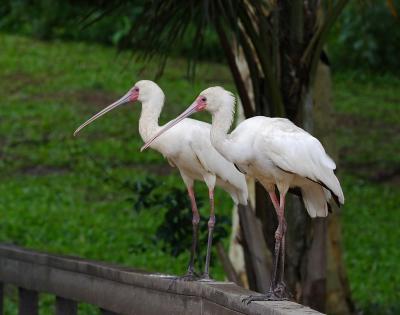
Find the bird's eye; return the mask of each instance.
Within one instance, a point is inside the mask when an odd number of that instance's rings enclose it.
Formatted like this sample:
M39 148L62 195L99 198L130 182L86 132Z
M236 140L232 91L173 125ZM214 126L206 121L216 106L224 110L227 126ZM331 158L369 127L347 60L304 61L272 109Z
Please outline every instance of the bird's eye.
M204 103L205 102L207 101L207 98L203 96L201 99Z
M139 88L137 87L135 87L134 90L135 92L139 92Z

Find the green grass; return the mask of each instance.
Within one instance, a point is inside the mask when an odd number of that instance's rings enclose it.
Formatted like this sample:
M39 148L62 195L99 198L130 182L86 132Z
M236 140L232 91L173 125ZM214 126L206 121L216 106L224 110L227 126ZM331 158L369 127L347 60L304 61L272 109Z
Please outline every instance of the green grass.
M338 127L338 142L340 150L340 163L342 183L347 201L342 212L342 228L344 239L346 265L354 300L366 314L400 314L400 187L400 157L399 153L400 143L400 93L399 86L400 80L390 76L379 77L371 75L358 76L357 74L343 73L335 76L335 99Z
M171 169L159 154L150 150L140 154L139 149L142 143L137 130L140 104L126 106L106 115L74 138L71 133L91 115L123 94L139 79L155 77L155 65L133 61L129 53L116 54L113 49L87 44L58 42L46 43L25 38L0 34L0 242L10 242L36 249L114 262L148 270L180 274L184 271L188 258L187 252L175 257L162 250L162 244L153 236L167 209L154 206L147 210L138 212L133 210L133 200L138 199L138 191L132 188L132 183L147 179L150 173L160 184L159 189L168 192L183 186L177 171ZM351 74L336 74L335 79L335 101L338 114L338 143L340 147L340 165L346 204L343 210L343 227L346 263L354 297L358 306L372 314L395 314L400 309L400 252L399 248L400 230L395 228L400 225L398 174L400 156L395 149L399 147L399 105L400 101L399 80L391 77L361 79ZM185 78L185 60L175 59L170 61L163 77L159 82L168 97L160 123L164 123L182 111L204 87L218 84L233 89L233 84L226 66L215 64L200 63L197 82L191 83ZM229 215L232 203L224 192L218 190L216 199L218 213ZM213 276L223 279L222 267L214 257ZM200 198L207 199L204 185L198 185ZM15 309L15 302L8 300L6 307L9 314ZM49 307L51 297L42 302ZM208 207L199 210L206 216Z
M113 49L76 43L44 43L24 38L0 34L0 96L0 234L0 241L57 253L77 255L93 259L114 262L146 270L177 274L183 274L190 257L186 251L175 258L161 249L163 244L154 239L155 231L163 220L166 209L157 207L139 212L133 210L133 201L139 197L126 183L144 180L151 174L159 183L161 189L167 194L174 188L182 189L183 185L177 170L172 170L160 154L150 150L140 155L139 149L142 144L137 128L140 107L138 103L116 110L83 131L78 138L72 136L73 131L90 116L123 94L139 79L154 77L156 67L134 62L129 53L117 54ZM185 108L193 101L194 95L217 77L216 83L232 87L228 73L224 67L214 64L206 64L199 67L203 80L192 84L185 77L185 61L175 59L160 83L168 98L160 123L166 122ZM229 215L233 204L225 193L218 189L216 199L217 213ZM214 257L213 276L223 280L224 274L218 260ZM197 187L199 199L207 197L206 188L199 183ZM202 207L200 212L207 217L208 207ZM161 175L160 172L170 172L170 176Z

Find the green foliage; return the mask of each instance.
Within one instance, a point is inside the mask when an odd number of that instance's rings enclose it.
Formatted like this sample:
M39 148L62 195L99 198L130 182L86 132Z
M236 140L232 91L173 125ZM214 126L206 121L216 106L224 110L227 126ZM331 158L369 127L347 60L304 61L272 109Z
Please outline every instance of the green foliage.
M338 128L338 144L340 148L339 170L346 199L342 212L342 227L345 249L345 260L353 296L357 306L367 315L377 314L386 315L400 314L400 249L398 245L400 238L400 206L400 190L399 186L400 174L400 158L395 149L400 148L399 109L400 95L398 87L399 79L389 76L364 75L361 79L357 74L347 72L336 75L334 89Z
M351 5L345 10L339 20L335 31L329 43L329 50L331 53L334 67L342 69L364 69L382 72L400 73L399 42L400 44L400 19L392 15L386 1L367 1L361 2L353 1ZM394 3L397 9L400 10L400 1L396 0Z
M70 1L63 1L41 0L36 1L22 0L10 0L8 1L3 1L0 13L2 19L0 27L8 31L30 35L42 39L48 40L57 38L62 39L95 41L108 44L116 44L126 29L126 24L140 12L141 5L128 3L123 6L119 5L113 17L96 20L101 16L100 10L95 10L94 3L82 1L78 5ZM85 28L85 25L94 20L98 21L93 27ZM85 17L90 17L90 20L85 20Z
M160 69L161 74L165 66L165 62L171 55L173 47L182 45L184 37L192 41L189 68L189 74L195 75L195 65L206 38L207 31L218 33L218 38L235 82L245 115L248 118L257 114L289 118L294 121L298 119L308 87L312 85L322 50L330 31L349 0L332 0L321 3L297 1L293 2L240 1L155 0L147 3L132 25L125 38L145 59L161 56ZM252 84L252 91L246 86L235 59L235 51L238 46L242 48L244 60L249 71L248 78ZM324 19L318 19L321 4L326 6ZM107 10L102 3L96 7L103 12ZM250 100L250 93L254 98L254 105Z
M47 0L30 1L26 0L4 0L0 6L0 30L32 36L44 40L52 40L57 39L95 42L127 49L133 47L133 41L127 38L139 16L145 7L145 1L138 0L128 1L80 1L79 5L73 1ZM208 32L202 50L198 52L198 58L216 61L223 60L223 54L219 48L218 40L215 34ZM183 36L180 45L176 45L170 50L170 54L189 57L193 53L192 35L195 31L193 25L189 25L188 36ZM137 30L132 37L143 37L143 31ZM141 43L141 50L146 49L146 40Z
M74 1L44 0L33 1L25 0L3 0L0 6L0 29L10 32L28 35L47 40L62 39L94 42L128 48L132 47L132 41L126 40L135 21L141 13L146 2L138 0L120 2L116 1L81 1L78 6ZM346 69L368 69L380 72L398 73L400 68L397 45L400 41L400 19L393 16L385 1L352 1L340 17L328 44L329 52L335 68ZM202 48L196 51L197 57L202 60L220 61L224 59L224 55L219 43L217 36L214 32L206 31ZM187 35L171 48L173 56L179 55L189 57L193 54L193 35L197 32L192 22L189 26ZM400 4L399 0L392 2L400 15ZM112 6L116 6L112 11L108 8ZM104 17L103 12L108 13Z
M165 185L160 185L155 177L146 177L145 180L136 180L133 184L129 181L123 184L124 187L132 191L133 199L133 208L136 212L147 211L150 209L155 210L154 216L162 209L168 209L165 213L164 220L158 227L153 238L155 242L162 242L162 249L168 253L175 257L186 251L191 245L192 226L191 219L192 218L191 205L185 187L178 188L173 186L171 187L165 187ZM231 225L229 216L216 214L216 218L218 223L215 227L213 235L213 242L216 243L228 236L228 231ZM207 244L208 234L208 217L200 215L199 229L199 244ZM199 257L198 262L201 269L201 262L206 254L206 248L203 247L198 253ZM204 205L204 201L201 196L196 198L197 207L201 209ZM138 246L140 252L146 249L142 246Z
M75 43L45 43L24 38L0 34L0 96L0 215L0 242L9 242L28 247L57 253L75 255L132 266L137 268L174 274L184 274L189 258L189 248L174 257L164 248L165 242L155 238L158 228L162 227L170 204L156 205L155 199L146 210L134 211L133 207L140 195L144 198L145 193L130 183L140 182L145 183L150 172L153 176L164 199L173 191L178 191L182 200L186 199L179 173L168 165L161 155L151 150L141 154L139 149L142 144L137 128L140 105L136 103L112 112L85 130L77 137L73 137L72 132L91 115L123 94L139 79L152 78L156 71L156 65L134 62L130 53L116 54L114 49ZM168 96L160 123L164 123L180 112L193 101L193 96L211 81L233 88L225 67L215 64L206 64L199 67L203 81L191 83L185 79L184 60L175 59L173 67L168 67L163 79L158 82ZM218 216L230 216L232 202L224 192L218 189L216 193L216 209ZM212 276L223 280L224 274L214 252ZM208 199L207 185L197 184L196 191L199 200ZM177 208L185 205L181 202L172 210L190 215L190 210ZM209 207L207 202L200 210L204 218L208 216ZM201 250L205 251L206 243L200 243ZM186 238L191 239L190 231Z
M391 185L380 185L372 184L367 181L351 177L344 177L344 184L347 196L346 207L343 211L343 231L345 243L345 260L347 265L350 282L354 297L358 307L365 310L364 314L372 315L374 314L391 315L400 314L400 272L399 268L400 254L399 246L400 232L398 227L400 222L400 199L399 188Z
M340 164L354 174L364 179L377 181L388 179L396 175L400 167L400 156L394 149L400 147L400 131L399 127L400 115L399 105L400 99L398 87L398 80L390 76L365 75L362 79L357 75L348 72L337 75L336 94L336 99L338 118L341 122L341 126L338 130L341 149Z

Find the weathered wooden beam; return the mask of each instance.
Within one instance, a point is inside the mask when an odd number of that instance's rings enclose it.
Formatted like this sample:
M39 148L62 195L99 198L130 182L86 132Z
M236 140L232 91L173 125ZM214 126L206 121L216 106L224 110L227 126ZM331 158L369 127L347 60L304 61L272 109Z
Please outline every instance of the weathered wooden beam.
M228 314L313 315L322 314L307 307L289 301L275 302L254 302L247 305L242 303L242 299L250 294L256 294L229 282L198 282L176 281L173 276L146 272L129 268L72 257L66 257L33 251L10 245L0 245L0 282L14 285L38 292L46 292L72 300L91 304L118 314L132 315L137 314Z
M251 264L251 270L253 270L255 278L256 289L266 293L269 288L271 280L270 277L270 270L272 270L272 257L270 252L264 239L264 234L263 234L261 221L257 218L255 214L249 206L238 205L238 209L241 227L244 236L243 239L244 252L247 253L246 262Z
M225 273L229 281L233 282L240 286L243 286L243 284L236 272L229 257L225 251L223 246L221 242L216 243L217 254L219 259L220 260L223 267Z
M21 315L38 315L38 293L35 291L21 287L19 287L19 309L18 314ZM25 271L20 271L23 273ZM25 270L26 273L28 271L26 270Z
M58 315L77 315L77 302L72 300L68 299L58 296L56 296L55 307L55 314Z

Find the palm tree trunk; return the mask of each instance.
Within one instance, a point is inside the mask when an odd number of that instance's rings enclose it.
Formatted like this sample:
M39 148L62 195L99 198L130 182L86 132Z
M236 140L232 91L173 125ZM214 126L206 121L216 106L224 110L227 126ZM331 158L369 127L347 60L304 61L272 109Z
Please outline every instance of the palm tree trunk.
M327 253L326 264L326 313L338 315L355 313L355 308L352 299L342 254L341 227L340 223L341 211L339 208L334 208L324 223L326 231L326 237L325 253ZM338 153L336 143L336 132L331 89L332 84L329 65L320 62L317 69L316 78L314 86L314 104L313 109L314 133L322 142L327 152L334 160L338 161Z
M340 230L340 209L334 208L328 218L310 219L297 197L292 197L291 208L286 213L288 217L288 243L287 248L288 264L287 273L288 281L298 301L322 312L327 312L331 314L350 314L354 312L354 307L351 301L351 297L341 253ZM330 70L328 65L319 62L314 86L310 89L304 99L301 121L302 127L320 139L330 156L337 160L337 155L335 141L335 123L333 117Z

